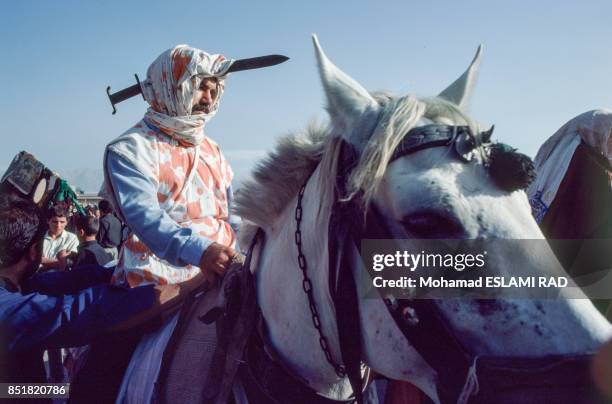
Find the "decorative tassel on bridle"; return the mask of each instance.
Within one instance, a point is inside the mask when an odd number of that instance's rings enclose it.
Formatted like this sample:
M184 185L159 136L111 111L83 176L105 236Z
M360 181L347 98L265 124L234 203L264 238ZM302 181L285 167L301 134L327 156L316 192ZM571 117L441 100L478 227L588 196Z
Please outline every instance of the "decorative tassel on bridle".
M509 192L527 188L535 178L536 174L533 162L528 156L517 152L515 148L503 143L493 143L486 146L489 150L488 170L494 182L503 190Z

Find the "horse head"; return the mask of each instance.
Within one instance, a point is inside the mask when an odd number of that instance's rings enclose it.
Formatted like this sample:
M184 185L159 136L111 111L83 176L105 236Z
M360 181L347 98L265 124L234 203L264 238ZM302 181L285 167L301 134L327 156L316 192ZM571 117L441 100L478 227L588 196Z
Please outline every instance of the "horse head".
M256 272L259 302L268 327L271 344L289 368L306 380L311 387L329 397L343 397L350 392L346 381L339 377L319 347L320 336L311 324L312 313L302 287L302 277L296 251L295 204L301 204L301 237L322 330L329 340L330 354L338 363L340 352L335 312L329 289L329 215L337 199L356 200L364 213L372 206L380 213L379 218L393 238L404 240L417 239L544 239L532 215L524 189L532 175L528 159L512 150L490 143L491 131L484 131L466 112L480 62L480 46L467 70L438 96L429 98L396 97L386 93L371 93L329 61L315 37L314 45L330 118L329 129L309 129L309 135L290 137L282 141L276 152L255 171L253 181L246 184L237 199L238 213L266 230L266 243ZM501 299L487 300L449 299L430 302L448 331L461 347L467 347L474 356L542 358L551 355L561 356L594 352L612 333L610 325L586 299ZM428 360L431 356L412 345L382 299L359 299L363 361L377 372L390 378L413 382L435 401L447 402L447 397L440 396L441 370ZM489 267L496 275L510 275L524 267L534 273L546 273L548 262L556 262L551 249L539 248L537 254L529 249L491 258ZM342 170L342 150L348 147L354 164L343 176L342 193L338 196L336 179ZM351 250L354 277L359 284L369 274L362 268L358 248ZM439 130L444 142L422 148L412 135L428 138L430 130ZM463 370L458 380L467 380ZM467 398L476 390L468 388Z

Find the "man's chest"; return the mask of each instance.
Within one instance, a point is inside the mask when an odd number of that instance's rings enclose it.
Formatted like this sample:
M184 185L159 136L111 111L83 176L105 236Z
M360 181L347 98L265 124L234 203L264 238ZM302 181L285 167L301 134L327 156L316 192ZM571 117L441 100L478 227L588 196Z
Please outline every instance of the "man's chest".
M47 237L44 239L43 248L43 256L46 258L55 258L61 250L69 250L73 248L72 244L72 240L66 234L62 234L62 235L55 238Z
M206 147L201 147L197 154L193 148L176 148L160 155L158 190L158 198L160 203L166 206L176 204L184 205L196 202L202 199L209 199L213 201L221 191L225 193L227 187L224 183L224 174L223 163L218 154L214 153Z

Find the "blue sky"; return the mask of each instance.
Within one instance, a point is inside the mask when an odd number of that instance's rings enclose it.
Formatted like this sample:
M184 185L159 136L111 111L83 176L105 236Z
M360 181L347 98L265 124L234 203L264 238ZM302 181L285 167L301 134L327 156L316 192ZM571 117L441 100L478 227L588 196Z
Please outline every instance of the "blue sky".
M0 41L2 52L0 67L0 132L2 137L0 168L5 167L19 150L28 150L53 169L100 168L104 145L139 120L147 107L142 99L134 98L119 105L117 115L113 116L104 90L108 84L115 91L132 84L134 72L143 77L150 62L162 51L181 42L236 59L278 52L291 57L291 61L274 68L235 74L229 79L219 113L206 130L220 145L242 178L257 156L272 147L276 136L304 127L310 119L326 120L323 94L317 73L310 35L316 32L327 54L340 67L370 90L387 89L399 94L436 95L466 68L479 42L484 45L483 62L471 109L472 116L484 124L496 123L496 137L533 156L541 143L566 121L584 111L599 107L612 107L612 24L612 2L526 1L505 2L485 1L306 1L300 2L278 1L172 1L21 1L3 2L0 6Z

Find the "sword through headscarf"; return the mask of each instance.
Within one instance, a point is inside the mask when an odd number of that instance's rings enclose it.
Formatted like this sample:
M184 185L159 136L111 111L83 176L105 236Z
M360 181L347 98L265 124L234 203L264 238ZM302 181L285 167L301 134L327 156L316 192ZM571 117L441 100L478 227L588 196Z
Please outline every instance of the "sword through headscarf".
M289 60L288 57L281 55L268 55L257 57L244 59L240 59L233 61L223 76L229 73L240 71L263 68L273 66ZM110 92L111 88L109 85L106 90L106 91L113 109L112 115L116 114L116 109L115 105L125 100L141 94L145 99L142 87L145 83L141 83L137 74L135 77L137 83L131 86L113 93Z

